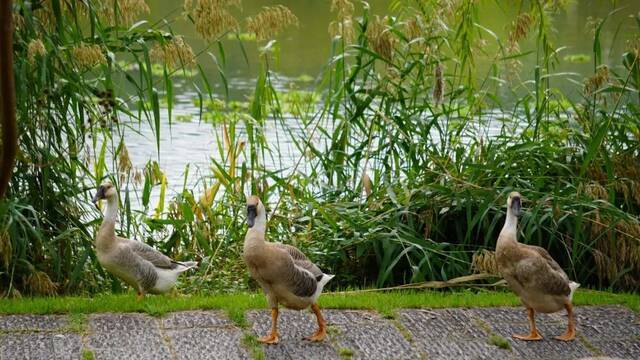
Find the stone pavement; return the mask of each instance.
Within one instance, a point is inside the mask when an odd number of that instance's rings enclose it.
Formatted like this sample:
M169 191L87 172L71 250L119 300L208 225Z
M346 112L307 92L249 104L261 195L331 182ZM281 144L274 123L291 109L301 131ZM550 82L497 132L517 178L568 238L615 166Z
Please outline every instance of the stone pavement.
M300 338L314 332L316 328L315 318L308 312L282 311L279 322L280 344L261 347L267 359L566 359L599 358L640 359L640 319L630 310L621 306L576 307L578 338L568 344L551 338L565 331L566 319L565 314L537 315L539 329L545 340L537 342L516 342L509 337L513 332L524 333L529 329L524 308L434 309L406 309L397 311L395 318L388 319L373 311L349 310L323 310L329 326L327 339L322 343L308 343ZM188 311L171 313L159 318L137 313L117 314L92 314L85 317L61 315L0 315L0 360L41 359L250 359L252 352L247 337L264 335L270 326L270 313L267 309L246 312L247 328L238 327L221 311ZM511 349L503 349L488 342L492 335L507 338Z

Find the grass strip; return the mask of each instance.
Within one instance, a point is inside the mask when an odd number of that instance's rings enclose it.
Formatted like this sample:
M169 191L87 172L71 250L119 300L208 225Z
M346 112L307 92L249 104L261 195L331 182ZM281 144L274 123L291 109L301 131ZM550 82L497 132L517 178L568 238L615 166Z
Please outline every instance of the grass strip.
M141 312L156 316L161 316L168 312L201 309L215 309L224 310L232 320L240 325L245 324L244 311L252 309L263 309L268 307L264 297L261 293L243 293L208 295L168 296L147 296L143 301L137 301L133 292L124 294L104 294L91 297L42 297L11 299L0 299L0 314L46 314L124 312ZM469 290L449 292L441 291L411 291L375 292L338 294L326 293L320 299L321 308L340 309L362 309L375 310L382 314L392 314L395 310L405 308L469 308L507 306L519 306L520 302L514 294L506 291L475 291ZM616 293L588 290L579 290L574 296L574 304L578 306L619 304L627 307L636 312L640 312L640 294Z

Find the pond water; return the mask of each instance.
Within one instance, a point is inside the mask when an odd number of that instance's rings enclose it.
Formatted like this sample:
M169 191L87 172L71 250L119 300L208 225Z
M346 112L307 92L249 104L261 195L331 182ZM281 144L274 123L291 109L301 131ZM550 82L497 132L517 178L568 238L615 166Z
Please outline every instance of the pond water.
M593 60L578 63L570 61L570 56L578 54L592 55L592 36L587 26L589 19L605 18L613 9L621 9L611 16L602 30L603 62L609 64L614 68L621 65L620 56L624 50L626 41L637 35L638 27L630 16L640 13L640 0L576 0L568 3L566 10L555 16L553 24L555 35L551 42L557 49L564 48L559 53L559 63L555 69L556 73L569 72L589 75L593 70ZM277 72L289 78L296 78L302 75L316 77L330 58L331 37L328 32L329 23L335 19L335 14L330 12L331 0L242 0L242 9L235 12L236 18L242 23L243 18L257 14L263 6L281 4L289 7L299 19L299 27L286 29L277 39L280 49L279 64L275 66ZM236 40L224 41L226 61L226 73L231 83L231 96L237 98L250 91L260 68L258 61L258 47L264 43L245 42L248 64ZM168 19L175 33L183 35L197 53L207 49L217 54L195 31L195 26L181 16L183 1L159 0L148 0L152 12L147 18L152 22ZM501 39L506 39L507 27L519 13L518 1L499 1L481 0L478 22L492 31ZM479 74L486 72L497 49L496 43L487 35L487 56L478 55L476 62ZM217 79L216 63L204 52L198 59L210 78ZM371 14L389 15L389 1L370 0ZM532 78L535 55L523 58L522 77ZM521 43L522 52L536 49L534 35ZM358 1L354 1L357 16L361 8ZM561 87L564 92L568 87ZM612 44L614 38L618 39Z
M167 198L182 190L185 167L190 163L190 174L187 184L191 187L198 187L196 174L210 174L210 158L220 159L216 138L223 133L220 127L197 121L199 109L192 103L197 96L193 89L177 80L176 85L176 102L172 118L181 115L191 115L193 120L184 122L174 120L170 127L166 112L162 113L160 152L157 151L155 137L147 123L131 124L137 131L126 130L125 139L133 165L140 168L149 160L158 160L167 177L169 189ZM554 71L558 73L567 72L582 74L574 77L577 81L593 71L592 60L581 63L572 62L567 56L581 54L592 56L592 36L586 28L588 18L603 18L616 7L624 9L612 15L608 24L602 29L603 61L615 70L621 66L620 56L624 50L626 40L637 36L637 26L629 17L640 12L640 0L582 0L571 2L566 11L556 16L554 24L555 32L554 44L557 48L564 47L559 56L559 62ZM331 0L292 0L270 1L242 0L242 10L237 13L239 19L254 15L264 6L283 4L290 8L299 18L300 27L288 29L277 38L280 48L279 62L275 68L279 86L286 88L288 83L302 76L317 77L330 57L331 40L327 29L334 16L330 11ZM196 53L203 52L198 59L216 91L222 98L223 90L214 61L206 52L216 53L196 33L193 25L182 17L182 1L160 0L149 0L151 11L147 19L151 21L167 20L175 33L184 35ZM248 62L236 40L224 40L226 63L225 72L229 81L230 99L244 101L253 89L260 66L258 60L258 45L254 42L245 42ZM505 38L506 27L519 12L513 2L483 1L479 14L481 24L493 31L501 38ZM267 165L274 168L292 167L301 155L291 143L282 143L282 135L278 143L283 157ZM564 78L553 85L561 88L565 94L578 96L579 87ZM523 59L522 78L532 78L535 54ZM372 13L383 15L388 13L388 1L374 0L370 2ZM479 73L489 68L491 56L479 56L476 61ZM273 122L269 122L266 131L269 141L276 141L277 130ZM521 51L535 50L535 39L529 39L521 44ZM293 119L286 123L297 131L305 131ZM488 42L486 53L495 52L495 44ZM157 190L151 195L157 200ZM196 194L202 191L194 189Z

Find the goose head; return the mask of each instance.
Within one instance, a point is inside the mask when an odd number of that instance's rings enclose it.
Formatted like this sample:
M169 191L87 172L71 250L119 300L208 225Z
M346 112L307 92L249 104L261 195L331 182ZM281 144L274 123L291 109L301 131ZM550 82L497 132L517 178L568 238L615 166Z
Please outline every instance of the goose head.
M521 215L522 204L522 199L520 193L516 192L511 192L509 195L507 202L508 212L513 215L517 217Z
M263 222L266 221L266 210L264 206L258 196L252 195L247 200L247 223L249 228L251 228L255 225L256 219Z
M110 199L116 196L117 196L117 191L114 185L108 180L107 180L101 184L93 198L93 202L96 203L101 199Z

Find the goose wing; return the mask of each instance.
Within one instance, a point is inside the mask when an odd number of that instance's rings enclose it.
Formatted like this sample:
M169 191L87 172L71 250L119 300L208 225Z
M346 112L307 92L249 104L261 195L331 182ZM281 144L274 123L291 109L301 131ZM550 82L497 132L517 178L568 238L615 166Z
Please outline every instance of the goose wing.
M546 249L536 246L531 245L521 244L526 248L531 250L537 253L547 264L552 270L557 272L563 277L564 277L567 282L569 281L568 277L564 271L560 266L551 256Z
M180 263L175 261L162 253L156 249L146 244L141 242L128 239L121 238L122 243L126 245L126 246L130 251L143 259L148 261L156 267L163 269L173 269L177 267Z
M281 244L273 244L276 249L286 254L291 261L287 263L285 270L283 273L284 277L282 280L286 287L295 295L301 297L310 297L314 295L316 291L318 281L323 275L322 271L314 264L299 250L291 245Z
M569 281L566 274L545 249L536 246L524 245L524 250L528 250L527 255L515 264L512 275L518 283L526 289L551 295L569 295L571 291L569 285Z
M285 244L273 244L278 248L288 253L293 260L294 264L310 272L316 278L323 275L323 272L319 268L319 267L309 260L304 253L295 247L291 245Z
M141 256L130 248L129 244L120 242L111 255L112 261L109 267L106 266L109 271L137 289L142 289L146 291L152 289L158 278L158 271L154 264Z

